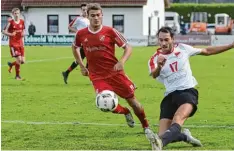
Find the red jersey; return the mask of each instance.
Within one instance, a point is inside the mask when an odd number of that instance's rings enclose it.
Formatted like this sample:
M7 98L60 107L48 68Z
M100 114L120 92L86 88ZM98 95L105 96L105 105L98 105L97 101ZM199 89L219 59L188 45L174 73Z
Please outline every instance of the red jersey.
M9 21L10 25L8 29L8 32L11 33L16 32L16 35L14 36L9 36L9 45L12 46L23 46L23 36L22 38L23 31L25 28L24 20L20 19L19 23L17 24L13 19Z
M89 76L92 81L95 80L104 79L113 76L119 72L124 72L122 71L114 71L114 66L118 61L116 57L115 56L115 44L116 44L120 47L121 47L125 46L127 42L126 40L118 31L111 27L106 26L102 26L100 30L93 32L89 29L89 27L79 30L76 34L74 45L78 47L83 47L88 64L89 74Z

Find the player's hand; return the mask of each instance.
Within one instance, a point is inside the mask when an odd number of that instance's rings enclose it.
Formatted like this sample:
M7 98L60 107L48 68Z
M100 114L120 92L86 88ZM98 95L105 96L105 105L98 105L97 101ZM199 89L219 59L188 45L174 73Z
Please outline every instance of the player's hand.
M157 63L160 68L162 68L163 67L166 61L166 58L162 55L161 54L158 56Z
M12 34L11 32L11 36L15 36L16 34L15 30Z
M115 65L114 67L114 71L119 71L124 69L124 66L122 62L118 61Z
M87 68L83 67L81 67L81 72L83 76L88 76L89 74L89 72Z

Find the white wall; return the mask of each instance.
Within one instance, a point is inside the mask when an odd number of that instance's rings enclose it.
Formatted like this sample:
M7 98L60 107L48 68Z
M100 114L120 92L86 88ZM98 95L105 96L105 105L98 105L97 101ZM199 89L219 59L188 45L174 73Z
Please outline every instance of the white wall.
M57 34L68 34L69 15L74 15L79 14L80 9L78 8L29 8L27 14L25 14L26 19L25 19L27 24L29 24L31 21L36 27L36 34L47 34L47 15L58 15L59 19L59 33Z
M105 25L112 26L112 15L120 15L124 14L124 35L127 36L143 36L143 9L142 7L140 8L104 8L103 10L104 14L104 18L103 23Z
M152 16L151 25L151 34L152 36L156 35L157 31L160 27L164 26L165 16L164 18L165 9L164 4L164 0L148 0L147 5L146 4L143 8L143 33L144 35L148 35L148 26L149 28L148 19L151 15ZM158 11L158 16L154 16L154 11ZM159 23L160 23L158 28L158 21L157 17L159 17Z
M78 8L29 8L27 14L25 14L26 18L26 23L28 24L32 21L36 27L36 34L47 34L47 15L58 15L59 17L59 34L68 34L68 29L67 27L69 23L68 15L75 15L80 13L80 9ZM112 16L113 14L118 15L124 15L124 35L127 36L142 36L143 34L143 20L142 22L143 14L143 8L103 8L104 15L103 22L104 25L112 26Z

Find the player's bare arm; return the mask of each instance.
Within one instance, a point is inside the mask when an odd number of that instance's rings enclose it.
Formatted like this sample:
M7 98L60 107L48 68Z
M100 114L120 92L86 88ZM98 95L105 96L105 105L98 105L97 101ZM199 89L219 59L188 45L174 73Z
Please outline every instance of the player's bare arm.
M224 52L233 48L234 48L234 41L232 44L219 46L207 47L209 48L202 49L200 55L205 55L206 56L218 54Z
M154 79L158 77L160 74L160 72L166 61L166 59L163 55L159 55L158 59L157 60L157 67L154 69L153 70L151 73L151 75Z
M10 26L10 23L8 23L5 29L4 31L3 29L3 34L9 36L15 36L16 34L16 32L10 33L9 34L8 30Z
M82 75L87 76L88 76L88 71L83 62L81 56L80 52L80 48L75 46L74 45L73 43L72 48L73 54L76 60L79 64L81 69Z
M74 33L78 32L76 31L78 30L73 27L69 25L68 28L68 29Z
M25 30L23 30L21 35L23 36L21 37L25 37L26 33Z
M121 70L123 70L125 62L128 60L131 55L132 51L132 47L127 43L126 44L123 48L124 49L124 53L122 57L120 59L118 63L114 66L114 70L116 71Z

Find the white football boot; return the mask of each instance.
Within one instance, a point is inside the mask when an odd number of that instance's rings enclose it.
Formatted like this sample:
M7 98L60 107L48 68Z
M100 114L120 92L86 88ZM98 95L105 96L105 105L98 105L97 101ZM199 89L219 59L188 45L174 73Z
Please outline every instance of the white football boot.
M186 135L187 137L187 143L191 144L195 147L201 147L202 145L200 141L200 140L197 139L192 136L190 131L188 130L190 129L184 129L182 133Z
M146 138L148 139L152 147L152 150L155 151L162 150L163 145L161 140L158 136L158 135L153 133L153 131L149 128L145 128L144 130Z

